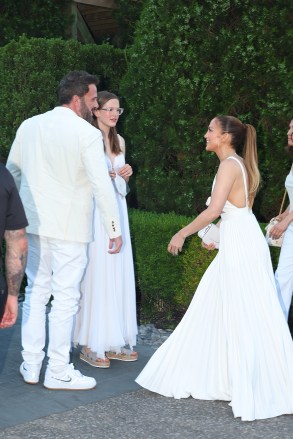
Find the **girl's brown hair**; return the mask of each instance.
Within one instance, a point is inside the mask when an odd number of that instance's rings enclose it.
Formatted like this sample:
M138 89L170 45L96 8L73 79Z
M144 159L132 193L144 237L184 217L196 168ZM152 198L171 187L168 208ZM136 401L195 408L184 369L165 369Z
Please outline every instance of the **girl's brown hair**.
M238 119L232 116L219 116L216 118L219 122L223 132L228 132L231 136L231 142L232 146L239 155L242 155L244 163L246 168L248 180L248 200L250 207L252 205L260 184L260 175L258 167L258 162L256 138L256 130L251 124L244 124Z
M119 139L117 133L116 127L110 127L109 136L110 148L112 153L116 155L117 155L121 152L122 152L120 145ZM102 109L108 101L112 99L117 99L119 102L119 98L113 93L106 91L101 91L97 93L97 95L98 109ZM95 119L93 124L98 128L99 128L98 123L98 119Z

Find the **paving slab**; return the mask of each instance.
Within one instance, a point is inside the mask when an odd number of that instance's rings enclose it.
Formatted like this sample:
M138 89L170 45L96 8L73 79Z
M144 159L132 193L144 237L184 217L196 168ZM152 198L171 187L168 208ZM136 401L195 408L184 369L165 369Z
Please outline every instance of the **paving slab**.
M45 389L43 385L46 361L44 360L39 383L35 385L25 384L19 372L19 367L22 361L21 352L20 327L20 316L16 324L11 328L0 331L0 378L1 406L5 409L0 410L0 429L40 418L54 413L58 413L135 390L140 388L134 381L156 348L149 346L138 346L139 359L135 362L125 362L112 360L109 369L94 368L79 359L79 350L74 348L71 359L77 369L85 375L94 377L98 383L94 390L80 391L56 391Z

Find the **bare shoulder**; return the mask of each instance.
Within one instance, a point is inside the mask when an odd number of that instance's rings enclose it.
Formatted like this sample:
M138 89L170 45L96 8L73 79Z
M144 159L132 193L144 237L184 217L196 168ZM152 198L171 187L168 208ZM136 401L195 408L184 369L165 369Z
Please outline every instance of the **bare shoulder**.
M218 173L235 172L240 168L239 164L234 160L228 159L228 158L226 159L221 161L218 169Z
M240 157L236 157L236 161L235 159L227 158L220 163L219 170L221 169L222 171L227 172L235 172L236 174L241 173L241 165L245 167L243 161L244 160Z
M230 185L234 183L242 174L241 168L239 164L236 160L228 159L224 159L226 160L222 160L219 166L217 174L217 182L218 182L225 185Z

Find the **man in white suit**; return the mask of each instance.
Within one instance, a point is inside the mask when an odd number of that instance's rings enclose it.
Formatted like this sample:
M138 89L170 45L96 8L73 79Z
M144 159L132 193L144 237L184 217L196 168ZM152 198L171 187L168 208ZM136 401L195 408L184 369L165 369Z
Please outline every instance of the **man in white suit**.
M119 253L122 243L119 215L113 188L107 169L101 132L89 123L92 119L92 109L97 106L97 77L82 71L74 71L66 75L60 82L58 92L60 105L52 110L24 121L19 128L8 158L7 166L14 178L19 190L29 224L27 231L29 251L26 271L28 283L23 306L22 329L23 362L19 368L25 382L32 384L38 383L40 372L45 354L44 350L46 337L45 325L46 319L46 306L52 294L54 298L49 315L49 340L47 352L49 359L45 375L44 387L51 389L71 389L78 390L95 388L96 382L94 378L84 376L69 363L73 318L77 311L80 295L80 282L87 262L86 251L87 243L92 240L92 227L93 195L102 214L105 227L109 237L109 253Z

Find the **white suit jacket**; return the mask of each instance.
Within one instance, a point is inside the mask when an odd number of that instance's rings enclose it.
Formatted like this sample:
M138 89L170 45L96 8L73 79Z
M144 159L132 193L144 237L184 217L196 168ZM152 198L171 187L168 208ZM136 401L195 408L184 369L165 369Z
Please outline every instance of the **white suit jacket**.
M93 195L101 212L106 230L111 239L121 235L118 207L105 159L101 132L91 125L69 108L61 106L45 113L26 120L22 123L18 130L8 158L7 167L13 176L19 190L29 224L27 228L28 233L74 242L88 242L92 240Z

